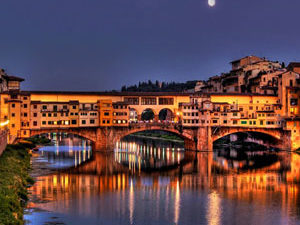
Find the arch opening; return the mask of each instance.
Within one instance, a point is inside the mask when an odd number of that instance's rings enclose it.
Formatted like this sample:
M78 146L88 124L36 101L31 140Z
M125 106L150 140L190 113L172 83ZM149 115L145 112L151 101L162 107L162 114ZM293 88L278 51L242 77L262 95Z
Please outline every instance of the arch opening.
M74 140L80 139L85 141L87 144L92 145L94 144L94 141L88 138L75 133L67 132L43 132L41 133L32 135L30 138L39 137L44 137L49 139L53 141L58 141L63 143L65 141L63 140L68 138L73 141Z
M145 121L149 121L154 120L155 115L153 110L149 108L148 108L144 110L141 115L141 120Z
M165 109L160 110L158 117L160 121L174 121L174 116L173 112L169 109L167 108L163 108Z
M246 132L236 132L228 134L214 141L213 144L214 150L220 148L229 146L232 148L238 149L246 151L274 150L280 150L278 146L282 146L282 141L278 138L266 133L260 132L248 131L244 131Z
M146 130L130 133L123 137L116 143L114 153L116 161L133 171L145 171L152 172L158 170L167 170L174 167L178 166L182 161L185 157L184 139L176 133L167 131L159 130Z

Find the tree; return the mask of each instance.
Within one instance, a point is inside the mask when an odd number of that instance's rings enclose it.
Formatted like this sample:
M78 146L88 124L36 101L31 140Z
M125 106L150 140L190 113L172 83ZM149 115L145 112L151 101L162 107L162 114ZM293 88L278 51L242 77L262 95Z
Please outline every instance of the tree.
M121 92L125 92L127 90L126 85L123 85L121 89Z

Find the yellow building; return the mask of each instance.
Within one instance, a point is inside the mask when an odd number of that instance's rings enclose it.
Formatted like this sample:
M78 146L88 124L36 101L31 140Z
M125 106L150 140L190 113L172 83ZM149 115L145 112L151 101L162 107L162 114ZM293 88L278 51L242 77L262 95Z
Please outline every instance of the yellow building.
M116 103L112 103L113 107L113 126L128 126L129 122L129 107L128 103L124 102L114 102Z
M99 112L100 116L99 118L100 122L100 126L112 126L113 122L113 111L112 100L108 99L106 100L100 100L99 103Z

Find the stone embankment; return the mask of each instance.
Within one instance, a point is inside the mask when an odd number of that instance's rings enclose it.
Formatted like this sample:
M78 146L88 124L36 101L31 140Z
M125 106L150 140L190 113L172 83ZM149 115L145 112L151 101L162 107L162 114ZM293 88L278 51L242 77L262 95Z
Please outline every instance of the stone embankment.
M7 131L5 130L0 130L0 156L1 156L7 145Z

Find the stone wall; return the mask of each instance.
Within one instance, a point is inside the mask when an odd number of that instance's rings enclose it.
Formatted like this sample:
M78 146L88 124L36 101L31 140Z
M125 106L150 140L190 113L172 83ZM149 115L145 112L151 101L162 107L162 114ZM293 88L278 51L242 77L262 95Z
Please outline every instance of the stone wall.
M7 143L7 131L4 130L0 130L0 154L1 156L6 147Z

